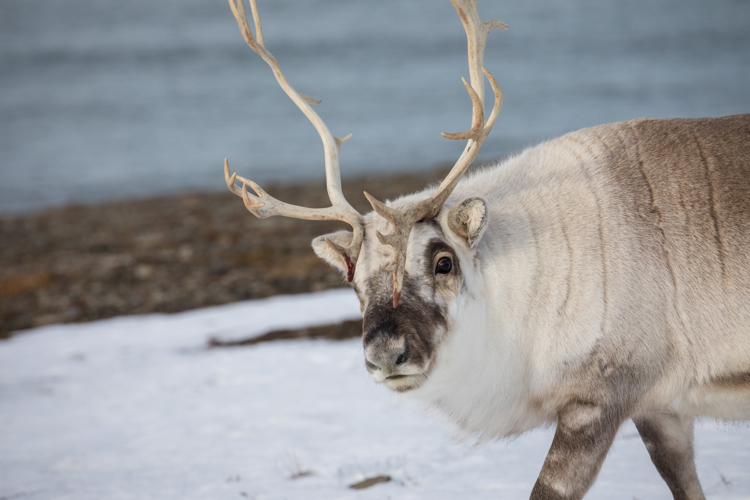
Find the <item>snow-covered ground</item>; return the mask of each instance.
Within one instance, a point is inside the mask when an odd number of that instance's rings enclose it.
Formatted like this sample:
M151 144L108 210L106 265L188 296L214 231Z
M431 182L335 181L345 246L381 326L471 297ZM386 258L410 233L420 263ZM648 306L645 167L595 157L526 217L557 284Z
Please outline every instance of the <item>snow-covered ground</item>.
M357 300L348 289L310 295L274 298L171 315L124 317L87 324L49 326L30 331L0 343L0 499L387 499L506 499L527 498L551 440L551 430L536 431L510 442L497 442L478 448L450 439L450 427L370 381L363 367L360 343L305 340L269 343L245 348L205 350L207 337L238 338L277 329L329 323L360 316ZM696 427L698 471L709 499L750 499L750 426L707 423ZM588 499L670 499L632 424L623 428ZM358 491L348 488L351 483L376 475L390 475L393 481Z

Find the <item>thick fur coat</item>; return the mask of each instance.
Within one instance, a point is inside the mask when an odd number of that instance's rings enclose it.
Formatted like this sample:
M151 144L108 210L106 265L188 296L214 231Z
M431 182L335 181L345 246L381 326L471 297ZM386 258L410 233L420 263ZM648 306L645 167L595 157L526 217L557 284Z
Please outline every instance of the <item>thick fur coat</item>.
M364 342L367 365L374 379L441 410L467 434L488 439L516 434L544 424L557 423L556 437L531 498L581 498L594 480L618 427L626 418L633 418L660 472L677 498L703 498L692 461L692 420L700 415L729 420L750 419L750 114L711 119L635 120L584 129L545 143L462 180L436 219L419 222L410 233L403 300L397 309L388 306L393 289L385 270L391 250L372 237L376 229L387 234L390 225L374 212L365 216L365 239L354 282L365 316ZM320 256L342 269L340 258L317 239L313 245ZM446 258L454 263L449 273L436 272L435 263ZM430 189L389 203L394 206L429 195ZM327 235L346 243L349 232Z

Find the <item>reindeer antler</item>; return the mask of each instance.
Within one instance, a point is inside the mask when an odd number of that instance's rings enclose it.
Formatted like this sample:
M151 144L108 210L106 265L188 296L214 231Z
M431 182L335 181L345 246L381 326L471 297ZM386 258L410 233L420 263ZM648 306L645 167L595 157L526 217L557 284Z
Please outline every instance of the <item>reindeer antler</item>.
M311 122L320 135L324 147L327 190L332 206L327 208L318 209L302 207L285 203L272 197L251 180L230 173L228 162L225 158L224 169L225 179L228 187L233 193L243 198L246 208L257 217L264 218L276 215L309 220L339 220L351 225L353 229L353 237L348 247L342 247L326 239L333 250L341 255L347 266L347 280L352 281L364 234L361 216L348 202L344 197L341 186L339 157L340 146L350 138L351 134L340 139L333 136L323 121L311 106L321 102L295 90L288 82L275 58L264 46L262 29L255 0L249 0L253 17L257 39L253 35L248 23L243 0L229 0L230 6L245 41L271 68L280 86ZM234 181L239 181L243 184L240 190ZM247 186L253 190L255 194L248 193Z
M394 290L393 297L393 308L397 306L402 290L408 238L415 223L436 216L466 170L476 157L481 146L493 127L502 105L502 93L495 79L483 66L484 49L489 31L494 28L507 29L507 24L493 20L481 23L476 6L476 0L451 0L461 20L467 35L468 55L471 85L462 80L472 100L473 105L472 128L465 132L451 134L441 133L450 140L468 140L466 147L454 166L433 195L428 199L410 203L405 209L397 209L387 206L366 193L365 195L375 211L391 223L394 229L387 235L376 233L380 242L393 247L393 257L386 269L393 273ZM496 96L492 112L485 123L484 117L484 75L488 79Z

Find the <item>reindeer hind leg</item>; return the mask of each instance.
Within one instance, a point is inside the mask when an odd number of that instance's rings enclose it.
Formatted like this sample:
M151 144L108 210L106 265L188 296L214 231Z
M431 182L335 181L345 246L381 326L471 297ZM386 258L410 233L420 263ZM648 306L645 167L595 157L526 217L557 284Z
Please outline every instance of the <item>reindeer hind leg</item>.
M653 413L633 419L639 433L644 442L652 460L658 471L669 487L675 500L706 500L704 495L696 471L694 461L693 436L693 419L670 413Z

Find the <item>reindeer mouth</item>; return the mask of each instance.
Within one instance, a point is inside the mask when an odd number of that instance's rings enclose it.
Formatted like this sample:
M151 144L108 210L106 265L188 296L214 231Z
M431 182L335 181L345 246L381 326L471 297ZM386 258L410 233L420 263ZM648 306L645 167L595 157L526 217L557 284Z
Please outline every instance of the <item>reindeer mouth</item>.
M384 384L390 389L396 392L400 392L400 393L414 390L422 386L427 380L426 374L419 373L417 374L394 374L387 377L383 380Z

